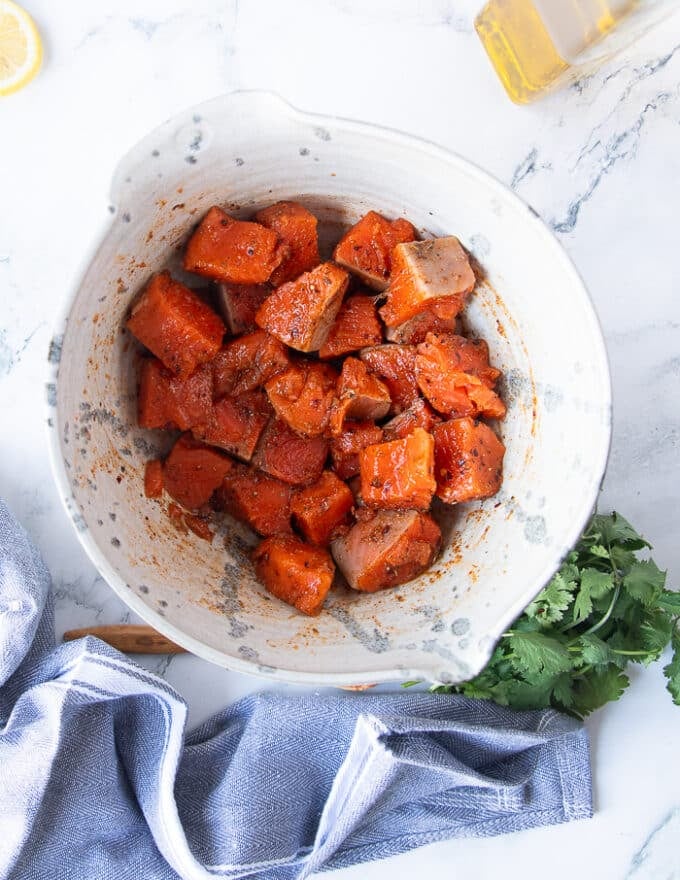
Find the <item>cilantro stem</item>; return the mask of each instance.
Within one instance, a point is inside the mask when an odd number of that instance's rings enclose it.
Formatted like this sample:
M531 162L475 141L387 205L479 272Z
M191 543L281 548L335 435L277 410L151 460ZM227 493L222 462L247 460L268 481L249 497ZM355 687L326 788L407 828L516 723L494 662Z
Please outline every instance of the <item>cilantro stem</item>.
M610 649L611 653L617 654L623 656L649 656L651 652L647 650L624 650Z
M616 587L608 609L604 616L595 624L586 630L582 635L592 634L602 628L607 622L612 614L620 593L621 588L619 583Z

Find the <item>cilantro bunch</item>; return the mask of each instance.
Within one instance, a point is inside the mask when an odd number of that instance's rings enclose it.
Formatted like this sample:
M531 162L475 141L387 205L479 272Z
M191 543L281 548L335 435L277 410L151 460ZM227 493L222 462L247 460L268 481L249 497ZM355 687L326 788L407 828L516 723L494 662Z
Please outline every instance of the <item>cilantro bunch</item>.
M609 701L618 699L630 682L624 671L629 662L648 664L658 660L669 643L673 644L673 660L663 669L673 701L680 706L680 593L665 589L666 576L650 558L640 558L639 552L651 547L622 516L614 514L594 516L574 550L568 556L552 580L505 633L484 670L472 680L453 686L435 686L430 690L492 700L500 704L520 708L556 708L582 718Z

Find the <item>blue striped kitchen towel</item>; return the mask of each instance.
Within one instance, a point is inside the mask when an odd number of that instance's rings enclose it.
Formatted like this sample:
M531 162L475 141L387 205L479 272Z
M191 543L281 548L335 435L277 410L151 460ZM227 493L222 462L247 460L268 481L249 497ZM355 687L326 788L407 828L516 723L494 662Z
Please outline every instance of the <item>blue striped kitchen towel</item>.
M0 877L24 880L75 878L94 880L255 877L259 880L298 880L314 872L379 859L445 838L494 835L591 816L591 787L587 735L581 724L554 711L517 713L485 702L425 693L372 694L310 693L292 696L266 692L240 700L191 733L185 733L186 704L171 687L93 637L55 647L49 573L27 535L0 502Z

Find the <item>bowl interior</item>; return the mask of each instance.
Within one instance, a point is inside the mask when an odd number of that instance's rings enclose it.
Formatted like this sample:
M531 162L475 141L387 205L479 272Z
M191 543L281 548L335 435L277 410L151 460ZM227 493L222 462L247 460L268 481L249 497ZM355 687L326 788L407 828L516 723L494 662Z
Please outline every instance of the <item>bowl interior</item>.
M401 135L351 123L301 115L270 95L242 93L219 99L166 124L134 149L117 171L113 195L115 214L71 304L63 336L53 398L53 448L58 481L85 548L111 586L150 623L196 653L222 665L296 681L358 683L417 676L455 681L476 673L486 661L495 639L549 578L592 509L607 455L610 427L609 378L601 336L589 300L570 262L536 216L503 187L470 165L437 148ZM136 428L135 346L123 325L131 299L154 271L178 264L179 252L191 228L214 202L241 217L280 199L299 199L319 217L323 240L328 243L369 208L410 219L424 235L458 234L485 272L464 318L470 331L488 340L494 364L504 371L502 391L509 413L499 430L507 447L503 491L486 502L461 505L445 514L446 550L434 569L410 584L374 596L335 590L320 618L308 619L267 594L254 578L247 555L253 536L237 522L227 520L212 544L177 531L160 505L143 497L143 463L164 450L162 435Z

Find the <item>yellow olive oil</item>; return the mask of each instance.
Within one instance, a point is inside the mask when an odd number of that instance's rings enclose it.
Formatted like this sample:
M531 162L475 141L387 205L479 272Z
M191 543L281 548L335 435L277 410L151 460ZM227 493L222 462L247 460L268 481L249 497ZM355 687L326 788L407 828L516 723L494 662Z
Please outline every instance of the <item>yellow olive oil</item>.
M580 63L583 54L607 34L638 5L638 0L489 0L478 16L475 23L478 34L510 98L520 104L529 103L562 80L574 66Z

